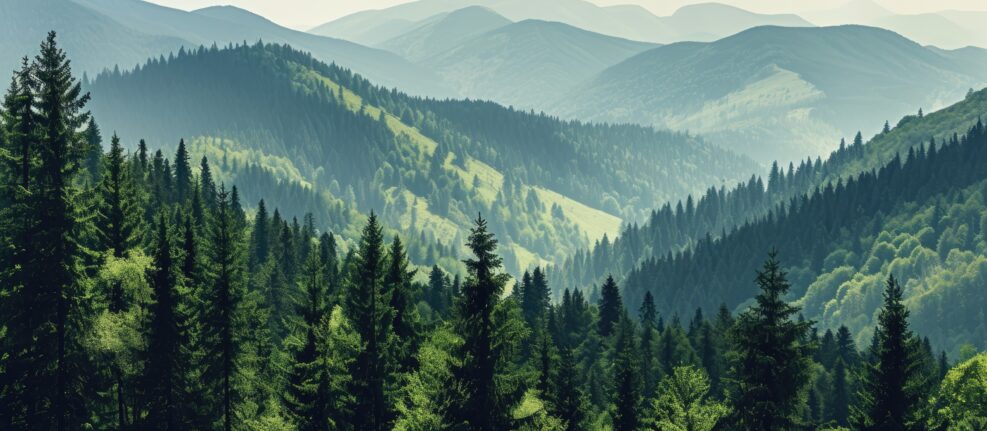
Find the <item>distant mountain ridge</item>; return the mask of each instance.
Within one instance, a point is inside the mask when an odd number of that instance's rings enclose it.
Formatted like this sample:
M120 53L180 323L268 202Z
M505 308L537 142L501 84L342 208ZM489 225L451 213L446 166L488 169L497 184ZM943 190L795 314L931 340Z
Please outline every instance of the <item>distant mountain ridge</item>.
M793 14L770 15L753 13L734 7L713 3L697 4L683 8L671 16L659 17L636 5L598 6L586 0L420 0L383 9L359 12L312 28L310 33L336 37L374 46L405 33L424 20L434 16L471 6L485 7L513 21L530 19L562 22L585 30L616 37L655 43L669 43L686 40L711 41L758 25L809 26L814 25ZM383 28L388 28L385 39L380 37Z
M395 53L415 62L422 61L453 48L467 40L498 28L512 24L512 21L487 8L480 6L470 6L465 8L437 15L427 19L420 23L413 29L377 45L378 47Z
M176 53L182 46L187 50L200 46L225 45L263 40L268 42L287 43L310 52L320 60L340 64L389 87L399 87L410 93L437 96L451 95L432 72L387 51L362 46L346 41L313 35L281 27L264 18L244 10L231 7L218 7L192 12L169 8L139 0L7 0L0 4L0 34L4 41L0 49L3 59L0 65L4 70L12 70L16 59L26 52L32 52L36 43L49 29L63 34L66 46L75 61L76 72L94 75L104 69L120 68L128 69L147 60Z
M432 68L457 92L466 97L491 100L525 109L544 109L544 102L572 90L601 71L634 55L652 48L656 45L597 34L561 23L532 20L526 20L498 27L488 32L471 37L443 52L438 52L419 61L422 66Z
M947 51L923 47L892 32L858 25L820 28L758 27L712 43L679 43L652 49L611 67L548 109L568 117L611 122L633 122L696 132L712 137L716 142L766 161L787 161L827 153L836 147L839 136L852 136L858 129L872 135L887 120L920 110L933 110L962 98L970 88L980 88L987 83L987 50Z

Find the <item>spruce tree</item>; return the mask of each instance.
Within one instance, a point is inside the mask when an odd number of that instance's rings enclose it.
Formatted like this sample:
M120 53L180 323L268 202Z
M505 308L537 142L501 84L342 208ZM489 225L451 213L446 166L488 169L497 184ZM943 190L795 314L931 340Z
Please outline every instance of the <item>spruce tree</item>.
M734 408L734 417L736 425L743 429L763 430L791 429L798 426L800 419L798 413L803 403L803 397L810 380L810 347L806 342L812 322L794 320L800 309L785 302L783 298L790 286L778 262L776 253L772 251L756 279L761 291L757 296L755 305L738 316L732 331L731 376L733 387L731 398Z
M641 379L637 352L635 346L634 324L624 313L616 328L613 357L613 401L614 405L613 420L613 431L636 431L640 425L642 417L641 406Z
M16 236L14 240L28 240L24 244L12 243L14 249L31 248L21 260L22 267L14 272L26 275L11 301L20 313L28 314L24 320L15 317L15 323L8 328L8 335L31 345L18 345L13 352L18 368L25 373L22 398L26 405L23 425L29 429L80 429L89 418L86 403L88 357L81 344L87 322L79 235L82 224L74 178L81 166L87 145L81 131L90 115L82 111L89 97L73 77L68 56L57 46L55 32L50 32L32 66L34 96L36 129L29 133L34 139L19 139L24 151L18 155L22 168L20 180L31 196L23 201L33 220L26 220L27 236Z
M143 218L140 207L140 203L136 198L138 191L136 185L131 177L131 170L126 167L123 151L119 138L115 133L111 139L110 149L104 160L104 169L99 187L100 199L96 225L98 229L100 240L100 248L118 258L122 258L128 250L139 244L143 232L142 223Z
M179 203L184 203L187 199L191 198L193 185L192 180L192 171L189 158L184 139L181 139L174 158L175 196Z
M269 256L270 237L268 231L270 222L264 200L262 198L258 204L257 212L254 218L254 224L251 241L250 265L251 269L255 269L266 262Z
M208 257L210 275L209 286L205 289L203 301L205 307L201 318L203 329L203 342L205 346L204 382L212 395L216 398L213 410L222 420L222 426L225 431L230 431L235 427L236 415L233 407L240 397L236 380L241 368L241 327L242 317L239 312L243 301L241 239L242 232L237 227L229 193L221 186L217 194L216 206L210 223Z
M552 414L562 420L566 431L579 431L588 430L587 423L587 417L588 401L577 379L577 370L571 350L563 346L560 353L559 367L554 385L557 391L552 404Z
M909 328L908 318L909 313L902 301L902 288L892 274L888 276L884 293L884 304L878 316L878 325L874 336L876 349L873 353L875 360L873 364L865 364L862 375L861 390L858 394L859 408L854 410L854 426L863 429L886 430L909 430L920 426L917 415L923 395L920 391L925 384L918 342Z
M468 277L462 288L455 322L456 332L462 336L463 342L456 355L463 360L453 371L455 384L463 391L463 397L453 408L451 422L476 431L491 431L509 428L511 421L511 413L521 400L523 388L509 374L510 356L518 341L518 324L510 314L513 301L499 302L510 276L499 272L503 260L494 253L498 243L487 227L487 221L478 216L469 236L467 245L474 257L464 260L468 273Z
M652 399L658 381L658 367L656 366L655 359L657 355L657 342L658 334L656 329L657 323L657 313L653 297L650 292L646 292L642 304L640 311L641 334L640 338L641 372L643 383L643 395L645 399Z
M606 280L602 287L599 308L598 332L605 337L611 335L614 327L620 318L622 311L622 302L619 288L611 275Z
M390 306L393 311L392 323L394 335L394 347L396 359L400 372L408 373L415 368L415 357L420 341L420 330L417 310L415 306L416 296L413 290L414 286L412 280L417 270L409 270L409 264L404 246L396 235L388 251L386 274L384 278L384 287L390 296Z
M173 257L168 225L162 213L157 224L157 241L153 252L154 266L149 275L153 291L153 304L149 307L148 328L148 344L146 354L147 365L144 376L144 385L148 399L147 408L148 416L144 428L156 430L179 430L187 427L183 417L182 402L186 395L185 369L183 355L185 325L179 303L181 294L178 288L178 273Z
M847 368L842 358L837 358L833 366L832 377L831 392L826 403L826 412L825 419L831 421L841 427L849 427L850 400Z
M37 128L34 104L34 83L31 66L25 56L21 70L16 72L3 104L3 132L0 140L6 153L0 165L0 191L0 240L6 245L0 248L0 294L4 298L0 303L0 328L7 330L0 339L0 350L7 353L0 362L0 426L11 428L41 423L28 421L37 416L32 405L40 402L45 387L37 386L34 367L42 366L35 359L34 332L38 329L32 308L40 298L35 296L31 283L37 249L32 246L32 232L38 221L29 198L34 169L38 166L37 147Z
M361 340L361 349L351 367L352 380L350 390L356 400L354 419L356 428L371 431L390 429L390 424L393 419L393 407L391 402L394 366L389 350L392 345L393 335L392 321L393 311L390 306L390 296L384 284L386 251L383 243L382 228L373 212L363 230L345 294L344 302L348 317Z
M526 321L530 327L534 328L538 327L539 323L544 317L550 303L550 292L546 277L540 267L536 267L531 274L529 282L524 285L521 301L521 306Z
M297 305L297 314L300 318L296 332L301 344L297 345L292 355L292 364L289 372L287 389L285 400L294 417L294 421L300 431L328 431L330 426L329 407L332 401L326 392L327 386L322 384L323 374L329 372L321 367L323 360L320 354L317 335L318 327L326 315L324 267L317 253L310 253L304 265L300 282L304 294Z
M207 159L204 155L200 163L199 186L201 197L205 208L209 210L214 210L217 205L217 192L215 183L213 179L210 166Z

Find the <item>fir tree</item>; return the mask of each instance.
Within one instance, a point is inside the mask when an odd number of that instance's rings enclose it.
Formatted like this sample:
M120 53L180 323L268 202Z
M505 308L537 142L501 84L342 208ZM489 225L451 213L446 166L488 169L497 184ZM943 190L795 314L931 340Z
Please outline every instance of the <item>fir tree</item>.
M200 163L199 186L201 196L205 209L214 210L217 205L217 194L216 187L207 158L204 155Z
M390 293L390 307L393 313L392 323L395 340L396 361L401 372L411 372L415 366L415 356L420 340L420 332L417 309L415 307L415 297L412 280L417 270L409 270L409 264L404 246L396 235L388 251L387 268L384 283L384 289Z
M55 32L50 32L31 68L34 76L37 130L30 133L36 137L36 147L21 140L27 151L19 155L23 170L21 180L31 194L26 206L38 223L29 227L28 243L14 246L33 249L22 263L28 276L13 304L23 312L32 314L22 327L19 322L8 329L10 337L35 341L13 353L26 359L23 401L27 403L25 423L27 429L79 429L87 419L84 393L88 362L80 340L85 331L86 322L79 238L80 220L77 190L73 183L87 146L80 131L89 119L89 114L82 111L89 98L88 94L83 94L79 83L72 77L70 63L65 53L57 46ZM37 158L37 168L31 167L35 153Z
M520 402L523 393L522 388L508 376L503 368L508 366L512 347L517 341L515 335L520 332L509 313L509 309L501 306L499 299L503 292L509 277L505 274L498 272L502 264L501 258L495 254L497 242L493 234L488 231L486 221L478 216L466 244L473 254L472 258L464 260L469 276L463 287L456 320L456 330L463 338L463 343L457 353L463 362L453 370L455 382L464 393L464 397L453 409L451 422L461 424L468 429L480 431L492 431L509 427L512 409ZM508 300L506 307L513 307Z
M612 334L614 326L620 318L622 311L622 303L619 288L611 275L608 277L602 287L599 309L600 318L598 323L599 327L598 331L602 336L606 337Z
M657 315L654 299L650 292L646 292L642 304L640 311L641 334L640 338L641 372L643 383L643 394L644 398L649 400L653 397L658 380L658 368L655 363L655 359L657 355L657 342L658 334L656 329L657 323L656 319Z
M286 402L293 415L299 430L306 431L328 431L330 426L330 413L328 409L332 401L323 380L323 373L329 372L321 367L323 362L318 344L317 333L318 327L326 315L324 267L317 253L311 253L304 265L300 282L304 294L297 306L298 310L297 314L301 317L297 331L301 344L295 348L287 386Z
M181 293L178 289L178 277L172 254L172 248L168 227L164 214L160 214L157 225L157 240L154 250L154 268L149 275L153 291L154 301L149 310L148 345L146 354L147 362L144 379L148 399L146 429L163 430L179 430L187 427L181 405L185 395L186 383L183 378L188 370L184 368L183 353L183 334L185 327L179 305Z
M923 395L921 391L924 384L917 342L909 328L908 318L909 313L902 301L902 288L893 276L889 275L884 293L884 303L878 317L878 327L875 333L875 363L865 365L861 384L862 390L858 394L860 408L854 410L854 418L855 428L878 430L908 430L919 425L917 414Z
M613 390L614 398L613 427L614 431L634 431L638 429L642 419L641 404L641 379L638 360L638 354L635 347L634 324L624 313L615 332L613 368Z
M756 278L761 291L756 298L756 304L738 317L733 329L733 350L731 354L731 371L734 388L731 395L736 425L744 429L770 430L791 429L797 426L800 419L798 415L810 377L810 346L805 345L811 322L797 322L793 319L801 311L783 300L790 286L773 251Z
M250 267L255 270L257 266L266 262L269 256L270 237L268 231L270 222L264 200L262 199L258 202L257 212L254 218L254 224L251 241Z
M566 431L579 431L588 430L587 423L587 399L576 378L577 370L570 349L563 347L560 353L559 367L554 385L556 392L552 406L552 414L562 420Z
M209 231L209 247L210 285L204 293L205 310L201 318L205 348L204 380L211 394L218 398L214 410L222 419L222 426L225 431L232 431L236 418L233 405L240 399L236 378L241 369L241 317L239 312L244 295L241 283L241 233L237 228L229 194L224 187L220 187Z
M141 221L143 220L136 197L138 192L134 183L130 176L130 170L126 167L122 148L119 138L115 133L111 139L110 150L104 160L104 171L99 189L100 195L100 202L96 225L99 229L101 241L100 248L119 258L124 257L125 253L140 242L142 231Z
M390 297L384 283L386 254L383 243L382 228L372 212L363 230L347 289L344 303L348 316L361 340L361 348L352 366L352 382L351 392L355 398L354 425L359 429L374 431L389 429L393 414L391 402L394 366L389 351L393 338L392 320L393 312L390 306Z
M174 159L175 195L179 203L184 203L187 199L191 198L193 185L192 180L192 171L190 163L189 155L183 138L179 143Z
M826 404L826 413L825 418L838 426L845 427L849 427L849 420L850 404L847 369L845 364L842 358L837 358L833 367L832 378L831 392Z

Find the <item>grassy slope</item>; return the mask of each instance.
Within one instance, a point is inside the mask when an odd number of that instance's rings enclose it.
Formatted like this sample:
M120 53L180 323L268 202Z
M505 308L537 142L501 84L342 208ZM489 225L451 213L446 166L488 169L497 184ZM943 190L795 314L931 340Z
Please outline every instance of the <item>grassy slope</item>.
M535 191L547 207L541 218L546 223L552 223L550 210L553 204L559 205L568 219L577 225L589 241L599 240L605 234L612 237L618 234L622 219L586 205L551 190L539 187L527 187L525 191ZM370 117L377 118L383 113L390 129L397 135L405 135L422 157L430 157L438 144L417 129L402 122L400 118L378 107L364 103L359 95L310 69L299 67L300 76L327 86L337 94L341 91L349 109L354 112L362 111ZM469 228L429 211L427 199L405 190L393 190L389 193L394 201L402 194L406 202L414 203L400 219L401 229L408 228L413 216L420 227L425 227L443 241L453 241L457 233ZM463 169L454 163L456 155L452 153L445 163L445 169L453 171L460 177L466 189L473 189L474 178L478 179L479 189L475 193L488 202L493 201L502 187L504 175L492 166L472 158L468 158ZM534 265L543 265L549 262L549 256L541 256L516 243L511 243L511 247L515 254L519 267L523 268Z

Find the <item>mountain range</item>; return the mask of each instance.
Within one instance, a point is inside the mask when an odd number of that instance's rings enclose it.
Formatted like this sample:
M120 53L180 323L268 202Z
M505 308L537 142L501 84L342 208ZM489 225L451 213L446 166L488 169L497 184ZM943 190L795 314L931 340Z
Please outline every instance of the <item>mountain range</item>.
M151 58L177 53L180 48L193 49L201 45L205 46L264 41L274 43L287 43L310 52L321 61L339 63L383 85L400 88L407 92L440 96L450 94L431 71L417 66L390 52L363 46L347 41L314 35L284 28L245 10L229 7L216 7L190 12L169 8L138 0L9 0L0 5L0 34L5 42L0 49L0 70L13 70L23 53L32 51L37 40L42 39L47 31L54 30L63 34L78 73L95 74L106 68L118 67L128 69Z
M820 28L759 27L710 43L683 42L651 49L607 69L547 109L569 117L612 122L633 122L701 133L721 144L764 161L778 160L789 161L828 153L835 148L841 136L851 137L857 130L869 135L877 132L885 121L918 111L938 109L964 97L969 90L987 84L987 51L976 48L952 51L923 47L891 31L858 25Z
M151 61L134 71L102 73L87 88L93 95L92 111L103 129L117 131L131 146L141 137L153 146L169 148L185 137L195 157L208 156L225 179L256 178L258 169L270 171L277 181L304 186L318 192L326 219L318 220L338 232L352 232L353 214L378 213L387 223L424 239L419 243L461 244L476 213L504 215L492 219L491 226L505 243L507 261L512 271L552 261L605 236L616 234L623 222L641 218L654 203L681 197L712 185L734 182L759 168L751 159L717 148L693 136L637 126L611 126L569 122L506 108L489 102L422 99L380 87L338 66L324 64L287 46L254 44L223 48L199 48L168 59ZM257 189L257 179L238 184L244 190ZM613 175L645 171L650 175Z
M682 8L672 15L665 17L656 16L640 6L622 5L602 7L585 0L419 0L380 10L363 11L311 28L310 33L350 40L367 45L376 46L411 30L439 15L472 6L485 7L513 21L521 21L530 19L561 22L590 31L617 37L655 43L668 43L686 40L707 41L718 39L748 28L761 25L798 26L812 26L809 22L793 14L770 15L754 13L730 6L714 3L698 4Z

